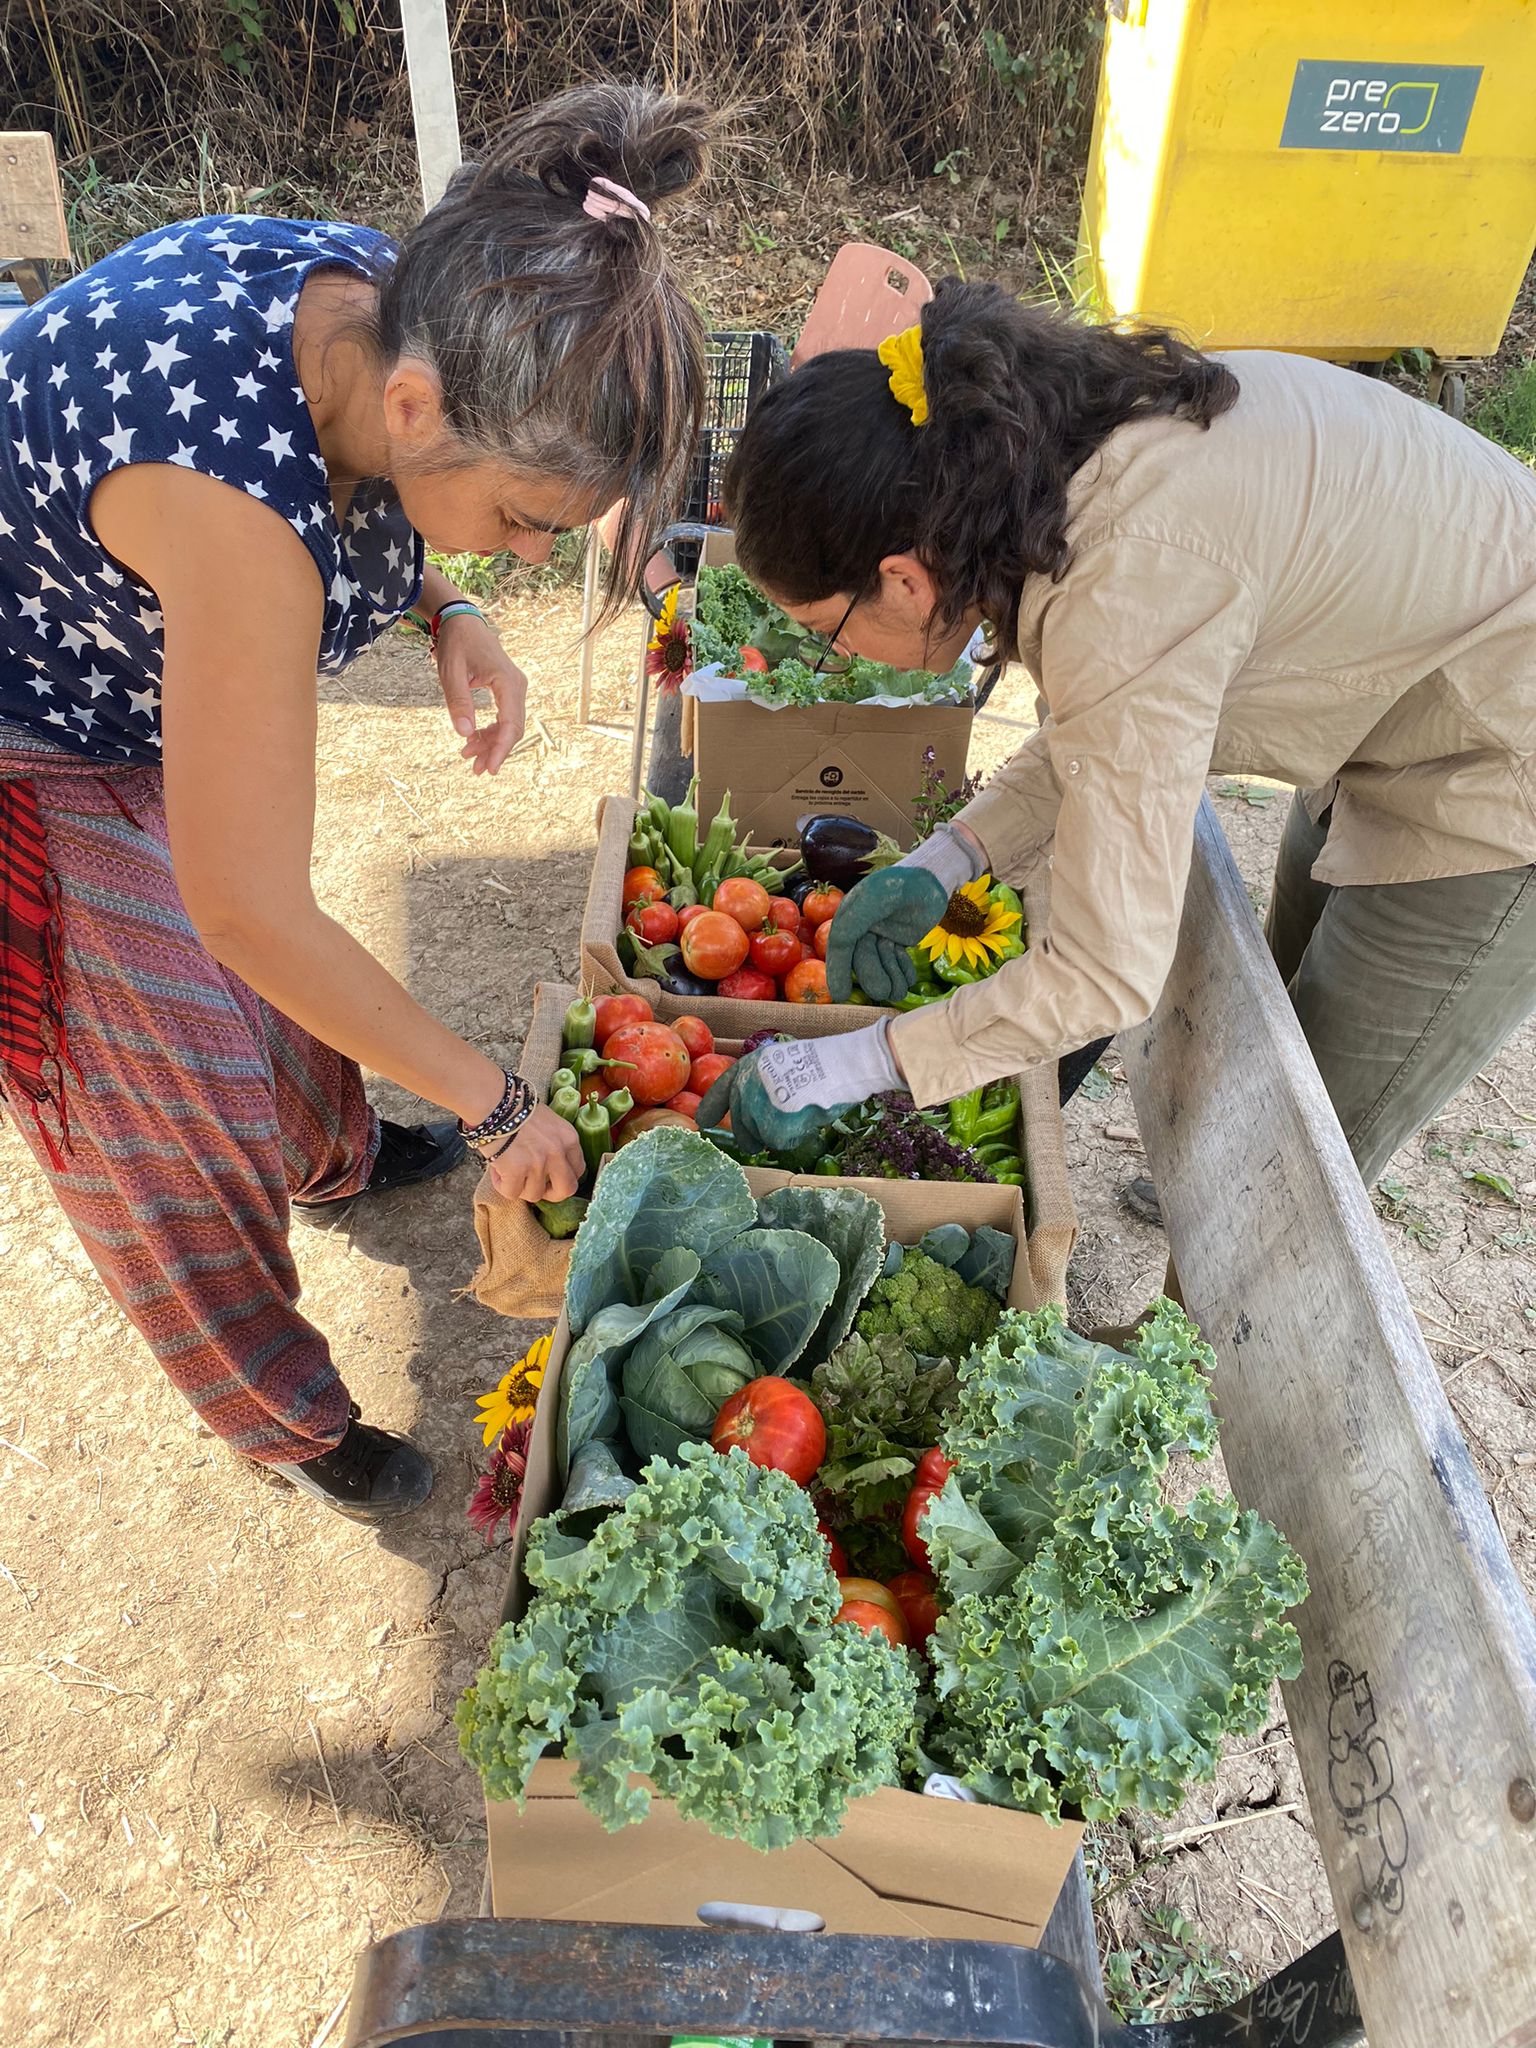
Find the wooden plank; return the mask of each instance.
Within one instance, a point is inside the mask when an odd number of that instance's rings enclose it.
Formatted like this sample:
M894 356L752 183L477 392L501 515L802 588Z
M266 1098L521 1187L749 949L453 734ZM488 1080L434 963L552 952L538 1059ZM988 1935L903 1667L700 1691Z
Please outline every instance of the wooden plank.
M424 208L430 210L443 195L449 180L462 161L446 0L401 0L401 17Z
M20 132L0 134L0 262L69 258L70 250L62 194L58 177L52 138L46 133Z
M1307 1663L1286 1701L1371 2048L1522 2048L1536 2040L1536 1627L1347 1148L1207 799L1202 806L1178 952L1155 1016L1121 1043L1184 1297L1215 1350L1223 1451L1236 1496L1280 1525L1305 1558L1312 1591L1298 1617Z

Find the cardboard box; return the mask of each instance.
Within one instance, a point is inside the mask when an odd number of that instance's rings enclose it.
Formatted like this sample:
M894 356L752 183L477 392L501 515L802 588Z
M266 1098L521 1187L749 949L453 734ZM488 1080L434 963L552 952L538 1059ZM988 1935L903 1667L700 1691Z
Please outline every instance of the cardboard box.
M713 1836L701 1823L680 1819L672 1802L655 1798L647 1820L610 1835L574 1796L569 1765L547 1757L535 1768L524 1813L511 1802L486 1802L493 1909L498 1916L673 1925L696 1924L700 1906L718 1902L799 1909L819 1916L830 1932L984 1939L1034 1947L1040 1937L1081 1840L1081 1826L889 1788L851 1803L840 1835L767 1853ZM881 1204L890 1236L911 1244L940 1220L1006 1228L1017 1241L1008 1305L1028 1309L1039 1302L1025 1242L1023 1207L1018 1189L936 1183L850 1181ZM521 1567L530 1528L559 1498L560 1482L554 1457L558 1386L569 1347L569 1328L561 1315L532 1436L523 1502L511 1549L512 1570L503 1618L517 1619L529 1597ZM790 1174L748 1170L754 1195L797 1183Z
M549 1238L527 1203L501 1199L485 1171L474 1195L474 1222L483 1257L471 1287L480 1303L512 1319L552 1321L560 1315L570 1244ZM1064 1301L1065 1273L1077 1230L1066 1169L1064 1131L1054 1068L1041 1066L1020 1077L1022 1147L1025 1164L1025 1223L1035 1302ZM578 992L567 984L538 984L535 990L532 1020L517 1071L544 1097L560 1059L564 1013ZM867 1023L870 1012L829 1006L735 1004L717 999L714 1028L719 1049L735 1057L744 1038L761 1026L765 1012L779 1029L806 1036L817 1019L833 1014ZM683 999L664 996L652 984L641 986L664 1023L698 1008Z
M729 789L733 814L754 843L774 848L797 845L799 820L809 813L851 816L888 835L906 849L916 840L912 808L922 788L927 747L934 750L936 767L949 787L957 789L965 774L974 712L972 705L887 707L840 703L774 708L748 702L697 702L693 704L694 762L700 780L699 815L711 818Z

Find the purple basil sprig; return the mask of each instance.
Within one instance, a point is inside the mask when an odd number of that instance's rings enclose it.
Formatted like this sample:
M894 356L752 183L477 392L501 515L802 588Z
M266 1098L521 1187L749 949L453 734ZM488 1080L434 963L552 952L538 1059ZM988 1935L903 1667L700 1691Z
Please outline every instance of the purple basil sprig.
M899 1091L879 1095L840 1122L847 1138L836 1148L842 1172L850 1176L993 1183L995 1177L972 1150L955 1144L937 1120L917 1108L909 1094Z

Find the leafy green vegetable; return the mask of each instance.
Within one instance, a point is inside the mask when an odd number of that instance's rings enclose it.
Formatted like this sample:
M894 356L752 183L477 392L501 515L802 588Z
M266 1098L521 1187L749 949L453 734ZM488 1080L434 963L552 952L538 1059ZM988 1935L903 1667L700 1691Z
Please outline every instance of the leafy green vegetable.
M900 1518L919 1457L938 1442L944 1419L955 1399L956 1373L951 1362L919 1360L898 1337L884 1336L871 1340L852 1335L811 1377L811 1394L827 1426L827 1450L814 1486L819 1511L844 1543L855 1569L881 1579L909 1565L900 1537Z
M734 1312L695 1301L654 1322L630 1352L623 1366L621 1406L629 1441L639 1458L675 1457L683 1442L705 1440L722 1404L760 1371L751 1353L741 1341L742 1319Z
M900 1337L922 1356L961 1359L991 1336L1002 1310L996 1294L967 1286L957 1273L918 1250L908 1248L897 1271L876 1281L856 1322L857 1333L869 1339L888 1334Z
M759 1221L764 1228L804 1231L831 1252L840 1268L836 1292L798 1361L802 1372L826 1360L849 1333L858 1308L879 1270L885 1254L883 1214L877 1202L857 1190L847 1188L787 1187L765 1196L758 1205Z
M574 1241L566 1289L566 1310L573 1336L579 1338L597 1310L623 1300L636 1305L646 1297L654 1270L665 1253L681 1246L703 1259L753 1224L757 1212L741 1171L707 1141L688 1131L663 1127L625 1146L605 1165L587 1215Z
M969 1251L971 1244L970 1233L961 1225L951 1222L936 1226L927 1231L916 1248L919 1252L952 1269L956 1269Z
M985 1798L1054 1816L1068 1805L1097 1820L1134 1805L1154 1813L1174 1810L1189 1779L1213 1776L1222 1736L1262 1726L1272 1681L1300 1670L1299 1639L1281 1615L1307 1592L1302 1564L1273 1527L1206 1489L1181 1509L1162 1501L1159 1480L1175 1444L1203 1458L1215 1447L1215 1428L1205 1376L1212 1357L1181 1310L1164 1302L1125 1355L1071 1334L1058 1308L1004 1316L993 1340L967 1361L942 1446L957 1468L921 1523L945 1608L931 1643L937 1706L923 1735L926 1749Z
M487 1665L458 1706L460 1741L493 1798L523 1798L534 1763L551 1746L575 1762L577 1793L610 1830L645 1817L651 1799L641 1774L686 1817L764 1849L838 1832L849 1799L896 1781L918 1712L912 1662L883 1639L833 1621L839 1597L808 1495L784 1475L751 1465L740 1451L722 1459L702 1445L684 1445L676 1467L655 1460L634 1493L584 1542L573 1541L546 1517L533 1530L525 1567L535 1593L522 1619L499 1630Z
M1004 1299L1012 1280L1016 1251L1015 1239L1010 1234L983 1224L972 1234L969 1249L954 1268L967 1285L986 1289Z
M840 1278L838 1261L827 1247L802 1230L756 1228L739 1236L709 1256L694 1292L697 1299L734 1310L739 1315L746 1344L765 1372L784 1375L797 1362L836 1294Z
M577 1453L592 1441L614 1444L620 1433L619 1374L626 1352L652 1323L680 1305L700 1270L696 1255L678 1249L667 1261L665 1275L672 1283L667 1291L653 1300L633 1306L620 1301L598 1311L567 1356L560 1384L555 1456L562 1474L569 1480Z

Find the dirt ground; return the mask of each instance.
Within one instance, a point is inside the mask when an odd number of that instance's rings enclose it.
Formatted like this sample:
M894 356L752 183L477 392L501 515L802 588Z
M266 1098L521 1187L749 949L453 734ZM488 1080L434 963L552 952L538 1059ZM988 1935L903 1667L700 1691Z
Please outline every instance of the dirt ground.
M391 1928L478 1910L485 1833L477 1783L457 1755L450 1714L494 1627L505 1568L462 1519L481 1453L472 1405L537 1332L487 1314L463 1293L476 1263L469 1167L429 1189L383 1198L331 1231L299 1229L306 1304L369 1418L417 1434L438 1470L433 1500L405 1530L380 1541L235 1461L197 1425L106 1297L15 1133L0 1125L0 1725L9 1810L0 1838L0 2039L17 2048L323 2048L342 2039L353 1956ZM510 1061L519 1047L537 980L573 976L598 795L627 785L633 625L614 626L598 656L595 726L575 725L575 591L514 594L501 609L507 639L531 677L536 738L492 785L467 779L420 648L398 635L321 692L317 882L326 904L447 1022ZM1536 1453L1529 1394L1536 1329L1536 1037L1529 1026L1382 1180L1383 1223L1528 1592L1536 1588ZM1137 1957L1139 1979L1250 1980L1319 1937L1333 1918L1278 1700L1272 1728L1233 1749L1220 1774L1175 1820L1094 1832L1104 1941ZM696 222L693 263L715 321L794 328L837 242L871 233L936 270L984 263L1017 288L1041 286L1041 258L1069 252L1060 206L1029 219L1017 193L933 182L884 199L831 187L813 206L764 186L758 208ZM1068 1113L1069 1160L1083 1229L1069 1285L1080 1323L1126 1320L1161 1281L1165 1243L1118 1201L1140 1159L1129 1096L1113 1057ZM1257 904L1262 902L1286 800L1262 788L1217 783L1218 806ZM978 727L973 759L990 766L1018 743L1031 693L1005 686ZM1169 1929L1178 1911L1203 1929L1196 1955ZM386 1115L422 1109L379 1085Z

